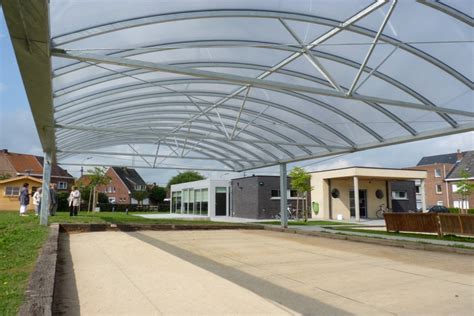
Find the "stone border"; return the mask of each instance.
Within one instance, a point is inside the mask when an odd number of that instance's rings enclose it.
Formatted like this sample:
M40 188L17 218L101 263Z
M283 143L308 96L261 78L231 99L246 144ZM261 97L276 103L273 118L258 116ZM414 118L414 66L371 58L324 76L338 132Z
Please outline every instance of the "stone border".
M249 230L256 229L263 230L263 225L243 224L87 224L83 223L71 224L66 223L64 224L60 224L60 232L71 233L93 232L112 231L123 231L127 232L145 230L158 231L181 230L210 230L233 229L245 229Z
M289 228L273 227L265 225L264 228L265 230L296 234L334 239L368 243L385 246L389 246L416 250L420 250L441 252L468 255L474 255L474 249L432 244L428 242L424 243L425 242L411 241L399 240L385 239L377 236L371 237L358 236L340 233L334 233L311 231L306 231Z
M58 248L59 234L59 224L52 224L49 229L49 236L42 248L42 250L35 264L35 269L30 277L28 288L25 293L25 301L21 306L18 315L22 316L41 315L52 315L52 309L54 289Z

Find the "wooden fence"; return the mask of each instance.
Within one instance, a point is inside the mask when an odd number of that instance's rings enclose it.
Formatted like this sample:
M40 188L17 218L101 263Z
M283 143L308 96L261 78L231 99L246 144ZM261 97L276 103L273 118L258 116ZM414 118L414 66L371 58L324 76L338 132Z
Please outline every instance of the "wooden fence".
M387 231L397 231L437 233L440 237L444 234L474 235L474 215L460 214L427 213L426 213L385 213L384 216Z

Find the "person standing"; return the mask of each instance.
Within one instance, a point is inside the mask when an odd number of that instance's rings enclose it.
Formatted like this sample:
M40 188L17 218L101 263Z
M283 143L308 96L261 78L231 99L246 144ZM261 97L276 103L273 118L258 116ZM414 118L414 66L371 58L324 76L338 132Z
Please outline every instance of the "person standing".
M58 198L56 190L56 183L55 185L54 183L50 185L50 189L49 191L50 197L49 214L50 216L54 216L56 213L58 205Z
M77 216L80 205L81 198L80 191L76 188L78 187L73 186L72 189L72 190L68 199L69 201L70 212L70 216Z
M40 188L38 188L34 194L33 197L33 202L35 209L35 216L37 216L40 214L41 206L41 195L42 189Z
M20 192L19 198L20 204L20 216L27 216L27 207L29 203L29 195L28 191L29 185L28 183L24 183L22 188Z

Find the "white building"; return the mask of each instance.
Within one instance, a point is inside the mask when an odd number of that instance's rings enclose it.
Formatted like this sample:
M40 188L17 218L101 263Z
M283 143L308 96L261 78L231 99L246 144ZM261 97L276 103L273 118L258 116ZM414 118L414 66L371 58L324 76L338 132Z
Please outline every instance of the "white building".
M230 216L230 180L216 180L206 179L192 182L183 183L170 186L171 194L170 213L185 214L189 214L214 217L215 216Z

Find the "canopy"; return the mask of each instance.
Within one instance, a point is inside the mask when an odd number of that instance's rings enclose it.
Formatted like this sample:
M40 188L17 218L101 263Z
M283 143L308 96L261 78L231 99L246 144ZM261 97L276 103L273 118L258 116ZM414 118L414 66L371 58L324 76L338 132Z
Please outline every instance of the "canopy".
M473 6L471 1L425 0L412 1L272 0L105 1L5 0L3 9L43 149L57 158L59 163L83 165L85 161L129 165L147 168L169 168L240 171L301 160L345 153L474 130L473 117Z

